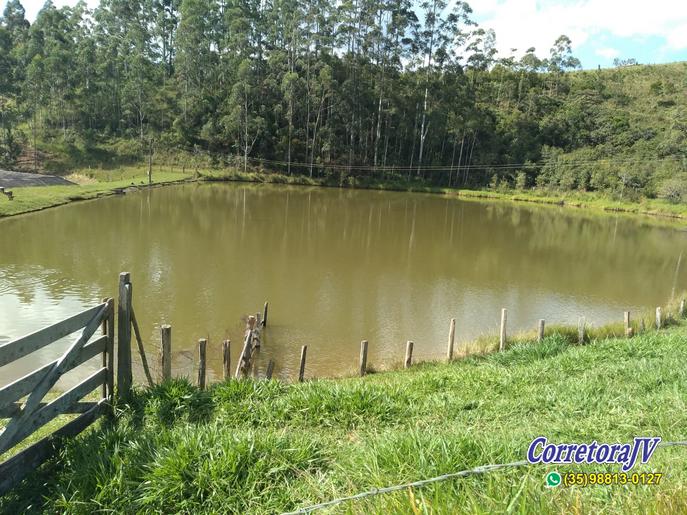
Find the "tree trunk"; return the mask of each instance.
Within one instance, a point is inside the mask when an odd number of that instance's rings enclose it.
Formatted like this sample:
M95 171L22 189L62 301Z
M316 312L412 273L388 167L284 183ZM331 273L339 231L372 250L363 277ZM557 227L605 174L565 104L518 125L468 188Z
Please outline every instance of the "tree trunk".
M469 169L470 165L471 166L474 148L476 140L476 135L473 135L473 139L469 156L467 164L465 171L465 175L466 179L467 180Z
M408 180L410 180L411 171L413 167L414 157L415 145L417 130L417 125L419 113L418 112L419 105L416 104L416 112L413 129L413 136L412 140L413 142L411 152L410 165L408 171Z
M461 143L459 155L458 166L458 171L457 175L460 176L457 178L460 178L461 172L461 166L463 151L465 137L465 133L463 133L461 139Z
M448 186L450 189L451 185L452 175L453 173L454 161L456 150L457 142L457 138L454 138L453 148L452 155L451 166L449 171L449 175Z
M428 87L425 88L425 89L421 128L420 131L420 142L418 162L418 166L417 175L420 176L423 155L424 143L427 132L425 129L426 117L427 106L428 92Z
M247 93L244 92L244 110L245 114L244 133L244 173L248 172L247 171L247 167L248 145L248 102Z
M375 169L378 163L378 152L379 142L381 135L381 124L382 110L383 94L380 89L380 94L378 104L378 108L376 129L374 147L374 159L373 161Z

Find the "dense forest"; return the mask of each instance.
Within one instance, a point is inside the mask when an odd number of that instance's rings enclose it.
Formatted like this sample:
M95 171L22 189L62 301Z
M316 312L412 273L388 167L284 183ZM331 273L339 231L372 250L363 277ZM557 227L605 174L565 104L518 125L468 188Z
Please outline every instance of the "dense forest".
M87 155L104 146L144 157L148 148L204 152L223 164L245 168L265 167L288 174L311 175L377 173L441 185L596 190L622 197L663 196L679 202L687 197L687 63L642 67L629 60L614 69L582 71L566 36L559 37L548 50L522 49L507 57L498 57L495 33L475 25L469 4L442 0L345 0L335 3L319 0L104 0L91 12L84 3L57 9L49 0L31 25L19 0L9 0L0 20L0 165L12 167L26 149L59 148Z

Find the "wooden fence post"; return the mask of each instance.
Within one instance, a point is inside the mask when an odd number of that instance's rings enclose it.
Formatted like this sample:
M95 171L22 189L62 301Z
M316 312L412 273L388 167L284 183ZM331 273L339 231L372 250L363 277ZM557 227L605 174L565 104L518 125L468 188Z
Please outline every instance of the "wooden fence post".
M205 389L206 383L206 357L207 339L200 339L198 342L198 354L199 358L198 373L198 386L201 390Z
M687 300L683 299L680 301L679 310L679 316L680 318L684 318L686 313L686 301Z
M453 354L455 334L455 327L456 321L453 317L450 322L449 334L448 338L447 351L447 361L450 362L453 358Z
M135 313L132 305L131 313L131 317L133 329L139 352L144 372L149 385L151 388L155 385L150 371L143 343Z
M118 321L117 345L118 349L117 380L118 396L121 398L126 397L130 393L132 382L131 341L131 317L132 295L132 286L130 280L130 274L127 272L121 272L119 278Z
M360 377L366 375L367 363L368 340L362 340L361 343L360 350L359 373Z
M235 376L238 379L245 376L248 372L248 366L250 362L252 355L253 349L252 345L253 337L253 330L248 329L244 337L244 342L243 347L238 360Z
M255 348L261 348L261 329L262 325L261 318L261 314L257 312L255 316L255 320L254 337L255 337L254 344Z
M223 345L223 378L225 381L231 378L230 345L231 344L230 340L224 340Z
M583 344L585 341L585 317L580 317L578 321L578 344Z
M108 376L108 397L111 402L114 398L115 372L114 358L115 348L115 308L114 299L110 298L108 301L110 308L108 318L108 337L107 352L108 358L107 362Z
M499 351L505 351L506 337L507 312L508 311L504 307L501 314L500 336L499 345Z
M107 336L106 350L103 354L103 359L102 363L104 368L107 368L107 379L105 385L103 385L103 397L112 401L114 393L114 352L115 330L114 323L115 319L114 308L114 302L113 298L103 299L108 305L108 312L107 317L103 322L103 334Z
M106 348L102 355L102 364L103 368L108 368L108 380L111 373L111 371L108 367L108 358L109 350L107 345ZM109 310L108 312L108 316L102 319L101 329L102 335L107 336L109 333L108 327L109 317ZM108 398L108 381L105 381L102 386L102 394L101 398L105 399ZM101 301L109 304L109 299L105 298ZM110 305L107 309L111 309ZM109 337L108 339L108 345L109 343Z
M630 311L625 311L624 314L624 332L626 337L630 337L631 335L631 326Z
M268 313L268 302L265 302L264 305L263 315L262 322L262 326L265 327L266 327L267 323Z
M300 364L298 381L303 383L304 379L304 374L306 361L307 345L303 345L301 349Z
M271 381L272 377L275 363L273 359L269 359L266 372L266 379Z
M171 350L172 334L172 329L171 325L161 325L161 339L160 360L161 380L166 381L170 380L172 375Z
M662 327L662 308L657 306L656 311L656 328L660 330Z
M410 368L410 367L412 363L412 358L413 348L414 344L413 341L407 341L406 348L405 358L404 363L404 368Z
M537 340L540 344L543 341L545 332L545 321L544 319L540 319L538 325L538 333Z

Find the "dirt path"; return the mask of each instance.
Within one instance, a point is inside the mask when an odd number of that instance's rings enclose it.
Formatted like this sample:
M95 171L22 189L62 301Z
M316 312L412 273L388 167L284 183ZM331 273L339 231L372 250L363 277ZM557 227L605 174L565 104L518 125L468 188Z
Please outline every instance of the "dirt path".
M73 183L61 177L50 175L17 172L0 170L0 187L10 188L12 187L35 186L66 185L71 185Z

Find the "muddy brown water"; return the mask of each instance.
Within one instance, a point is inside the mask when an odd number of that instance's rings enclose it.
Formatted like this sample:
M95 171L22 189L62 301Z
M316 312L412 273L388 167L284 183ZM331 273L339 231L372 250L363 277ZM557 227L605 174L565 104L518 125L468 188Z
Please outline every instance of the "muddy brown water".
M687 233L640 218L590 214L572 209L505 203L472 201L427 194L218 183L174 186L72 205L0 221L0 344L90 307L106 296L115 296L119 271L131 271L135 309L151 361L156 361L161 323L173 325L174 373L193 377L197 339L209 337L208 357L211 382L221 377L221 341L232 340L232 363L238 358L245 316L260 311L265 300L270 302L269 321L258 363L259 373L273 357L278 375L291 379L297 372L301 344L309 345L306 376L335 376L355 370L361 339L369 340L369 363L374 367L402 361L406 340L414 340L417 360L444 356L450 317L457 318L456 346L481 334L497 332L502 307L508 308L509 331L536 328L537 320L544 317L548 323L576 323L580 315L593 325L622 320L624 310L638 311L662 305L687 285ZM6 384L64 351L66 340L0 369L0 384Z

